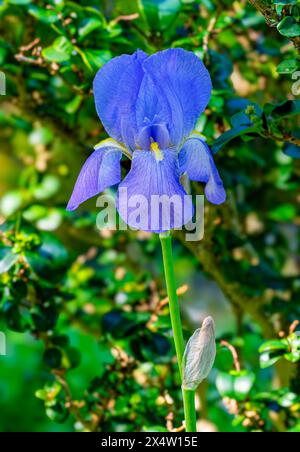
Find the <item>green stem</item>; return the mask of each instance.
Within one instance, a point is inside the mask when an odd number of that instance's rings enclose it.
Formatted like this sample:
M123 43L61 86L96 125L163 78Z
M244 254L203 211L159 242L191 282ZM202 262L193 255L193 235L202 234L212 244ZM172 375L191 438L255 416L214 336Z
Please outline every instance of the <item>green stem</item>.
M182 365L185 347L183 335L181 318L176 285L174 267L172 248L172 236L167 232L166 234L160 234L160 238L162 249L164 268L169 304L170 314L174 338L176 352L181 380L183 375ZM195 394L195 392L186 390L183 389L184 411L185 415L186 427L186 432L196 432Z
M184 407L186 423L186 432L196 432L196 419L195 398L195 391L191 390L183 390L183 395Z

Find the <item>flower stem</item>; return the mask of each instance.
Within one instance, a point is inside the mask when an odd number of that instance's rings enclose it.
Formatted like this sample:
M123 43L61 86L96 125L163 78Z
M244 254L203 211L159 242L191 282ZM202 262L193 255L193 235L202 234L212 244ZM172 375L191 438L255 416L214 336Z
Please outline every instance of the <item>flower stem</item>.
M170 314L174 338L176 352L181 380L183 372L182 365L185 347L183 335L181 318L176 286L173 257L172 248L172 238L169 232L168 233L160 234L160 238L162 249L164 267L167 290L168 294ZM185 413L186 429L187 432L196 432L195 394L195 392L186 390L183 389L184 413Z
M195 398L195 391L191 390L183 390L183 395L184 407L186 423L186 432L196 432L196 419Z

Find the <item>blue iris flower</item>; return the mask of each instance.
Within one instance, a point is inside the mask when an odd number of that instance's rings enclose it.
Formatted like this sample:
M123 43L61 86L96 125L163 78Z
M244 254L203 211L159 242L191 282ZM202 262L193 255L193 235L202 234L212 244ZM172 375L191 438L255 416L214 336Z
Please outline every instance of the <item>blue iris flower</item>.
M211 151L201 136L194 131L197 120L206 107L211 97L212 86L210 76L204 65L196 55L182 49L169 49L150 56L139 50L132 55L123 55L113 59L100 69L94 80L94 93L97 112L107 132L111 138L103 141L95 147L95 151L86 161L80 173L70 200L67 209L74 210L82 203L88 199L99 194L109 187L119 184L118 191L117 208L122 219L131 226L135 226L130 219L131 206L130 201L132 197L143 195L146 200L150 200L153 195L179 199L184 208L177 214L171 209L168 227L164 227L159 210L151 208L151 203L145 203L144 209L148 215L148 222L140 226L142 230L159 232L186 224L193 217L193 208L186 200L186 193L179 179L185 172L190 180L204 182L206 199L215 205L225 202L226 195L221 178L215 165ZM131 169L123 181L121 177L121 158L123 154L132 160ZM119 195L125 190L128 195L124 198Z

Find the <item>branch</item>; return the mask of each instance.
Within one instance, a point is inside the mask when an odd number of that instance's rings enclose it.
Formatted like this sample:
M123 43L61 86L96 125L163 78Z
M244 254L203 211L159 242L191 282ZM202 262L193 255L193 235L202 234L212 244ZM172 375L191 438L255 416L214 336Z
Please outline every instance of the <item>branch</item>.
M278 17L276 12L274 9L272 4L267 0L249 0L249 1L260 13L264 15L266 21L269 26L274 26L276 25L278 21Z
M221 344L221 346L228 348L232 355L234 363L235 369L238 373L239 372L241 371L241 367L237 351L234 346L231 345L231 344L224 340L222 340L220 344Z
M278 16L272 4L267 0L249 0L249 1L265 18L266 22L269 26L274 27L279 23ZM300 37L296 37L294 38L290 38L290 39L293 43L298 53L300 54Z

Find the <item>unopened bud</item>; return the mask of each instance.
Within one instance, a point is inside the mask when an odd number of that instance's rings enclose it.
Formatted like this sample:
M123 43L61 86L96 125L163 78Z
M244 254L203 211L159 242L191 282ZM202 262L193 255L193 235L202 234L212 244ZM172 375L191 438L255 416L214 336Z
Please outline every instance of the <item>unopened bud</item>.
M183 383L182 385L183 389L192 390L196 390L200 383L207 378L211 371L216 357L215 325L212 317L208 317L203 321L202 328L196 330L192 337L189 340L185 350L183 361Z

